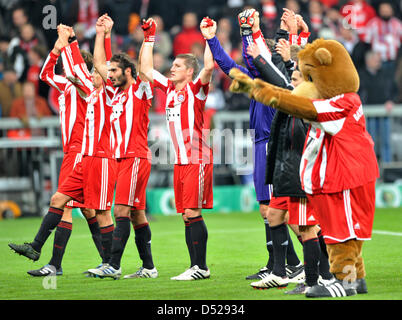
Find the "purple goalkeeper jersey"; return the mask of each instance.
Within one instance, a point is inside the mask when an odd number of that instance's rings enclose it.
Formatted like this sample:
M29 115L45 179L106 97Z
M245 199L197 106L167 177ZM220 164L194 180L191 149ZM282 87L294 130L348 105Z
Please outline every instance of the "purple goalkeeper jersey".
M255 133L254 142L256 143L269 140L270 134L270 129L272 120L276 111L276 110L271 107L251 99L249 108L250 118L250 129L253 129ZM224 73L228 75L230 70L233 68L237 68L252 78L257 78L258 73L253 65L252 66L251 60L245 60L246 64L250 71L242 66L238 65L223 49L216 37L207 40L212 53L215 60ZM243 36L243 46L245 51L248 43Z

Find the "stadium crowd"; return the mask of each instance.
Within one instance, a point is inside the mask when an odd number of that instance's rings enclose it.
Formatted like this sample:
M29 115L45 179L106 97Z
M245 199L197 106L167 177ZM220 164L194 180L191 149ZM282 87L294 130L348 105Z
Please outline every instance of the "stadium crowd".
M344 1L340 0L193 0L170 0L162 1L150 0L120 1L102 0L19 0L9 1L1 0L0 8L0 117L19 117L27 125L27 117L38 117L57 114L57 93L39 80L39 73L48 52L57 38L56 28L43 27L47 12L42 10L47 4L55 7L57 23L73 25L81 48L93 51L95 35L95 25L97 17L106 12L116 21L112 41L113 52L124 51L136 60L142 42L141 17L153 16L158 25L154 59L155 69L166 74L172 58L181 53L190 52L198 56L201 66L205 41L199 29L200 18L207 15L218 21L217 37L224 48L237 63L242 64L241 43L237 22L237 15L244 7L251 6L261 12L263 33L267 37L273 37L279 25L282 8L286 7L302 15L309 27L311 41L319 37L335 39L343 43L351 55L361 77L360 95L365 106L372 104L384 104L384 108L391 110L394 104L402 102L402 70L401 47L402 25L400 18L401 9L399 1L363 0ZM211 116L218 110L248 110L248 97L228 92L229 78L216 67L206 107ZM164 96L158 93L153 102L153 112L164 113Z

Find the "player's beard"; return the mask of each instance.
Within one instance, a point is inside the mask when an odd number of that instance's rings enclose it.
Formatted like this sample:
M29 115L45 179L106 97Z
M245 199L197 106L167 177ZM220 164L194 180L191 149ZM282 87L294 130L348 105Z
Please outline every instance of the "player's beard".
M116 87L124 87L127 83L127 78L123 73L121 76L117 77L117 78L114 85Z

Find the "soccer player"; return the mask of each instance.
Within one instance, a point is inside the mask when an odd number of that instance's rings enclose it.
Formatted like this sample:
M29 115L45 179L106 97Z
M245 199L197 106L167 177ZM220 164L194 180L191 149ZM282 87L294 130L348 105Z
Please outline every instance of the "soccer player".
M155 39L156 25L155 21L151 17L143 24L144 34L144 41L141 59L140 73L156 86L167 94L166 107L166 118L171 140L175 151L174 180L174 188L176 209L177 213L181 213L185 224L185 238L190 257L190 267L181 274L170 279L175 280L181 280L186 281L210 278L210 273L206 260L208 232L202 214L202 208L212 208L213 202L213 167L212 150L206 142L203 131L204 119L204 110L214 66L212 54L206 43L204 55L204 68L198 73L199 68L196 57L190 54L181 54L176 56L170 70L169 79L153 69L153 47ZM200 25L201 29L210 28L204 18Z
M148 81L144 81L137 74L135 66L128 55L122 53L113 55L110 61L110 67L106 62L104 54L104 34L101 29L112 19L105 14L97 20L94 58L94 64L104 81L116 89L111 101L113 111L112 128L116 146L115 153L118 167L117 174L114 213L116 223L116 227L113 233L112 254L108 264L101 268L87 270L93 274L102 277L111 277L118 280L121 275L121 259L130 234L131 222L133 220L137 248L143 263L139 270L133 274L125 276L125 278L156 278L158 274L153 262L151 247L151 231L145 214L146 200L146 188L151 168L151 154L148 147L147 134L149 123L148 113L151 106L151 100L153 96L152 87Z
M56 228L52 258L49 264L37 270L27 272L34 276L44 276L54 273L55 268L57 276L62 274L61 262L72 230L72 207L79 207L86 218L96 246L103 261L107 256L108 249L111 245L111 232L113 228L113 220L105 215L95 216L95 210L85 209L84 205L74 201L67 201L66 206L57 202L56 193L51 200L49 211L45 216L33 242L20 245L10 243L9 246L16 252L25 256L34 261L39 260L41 249L54 228ZM85 123L86 102L73 82L65 76L56 75L53 70L64 47L69 45L64 33L64 38L59 37L45 62L40 75L41 80L47 83L60 92L59 107L64 156L59 176L59 187L63 184L69 175L82 160L82 140ZM92 54L83 51L86 67L92 70Z

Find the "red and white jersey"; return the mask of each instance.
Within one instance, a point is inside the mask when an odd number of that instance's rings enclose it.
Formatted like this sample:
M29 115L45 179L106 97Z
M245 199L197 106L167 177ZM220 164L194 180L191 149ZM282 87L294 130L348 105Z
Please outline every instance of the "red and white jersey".
M360 98L356 93L347 93L325 100L312 100L318 113L317 121L311 123L307 136L300 166L300 172L302 187L307 194L326 193L333 193L355 188L376 180L379 176L378 164L374 150L374 143L366 128L365 119Z
M364 41L371 44L373 51L380 52L382 57L382 61L396 60L398 56L398 51L401 45L402 33L402 24L400 20L396 18L392 18L387 22L383 21L380 17L376 17L371 19L366 26L366 31Z
M84 123L86 106L85 97L82 97L76 87L65 76L57 75L55 74L54 70L59 56L51 52L50 52L42 68L40 75L40 79L60 92L59 101L59 114L61 127L63 150L65 152L80 152L82 145L82 137L84 129Z
M209 83L202 84L200 78L198 78L187 84L182 90L177 90L173 82L154 69L153 74L154 86L159 88L165 92L167 96L166 103L166 117L168 128L175 152L175 164L205 164L213 162L212 155L212 150L206 142L203 131L204 127L204 116L205 104L209 89Z
M294 34L290 34L289 37L289 41L290 45L293 45L304 46L308 43L308 39L309 39L311 33L309 32L304 32L304 31L299 34L300 35Z
M151 159L151 153L148 147L148 136L149 118L148 114L152 103L153 91L151 83L142 81L138 76L134 83L129 86L126 90L118 89L110 102L113 108L112 121L113 138L116 145L115 158L121 158L134 157Z
M80 53L77 41L62 49L62 54L63 64L67 78L73 82L78 91L82 91L86 98L86 103L85 126L82 139L82 147L81 152L85 155L106 158L114 158L114 145L112 145L111 128L112 113L111 98L114 94L116 90L111 85L107 85L102 81L102 87L97 90L93 85L91 76L83 59Z

